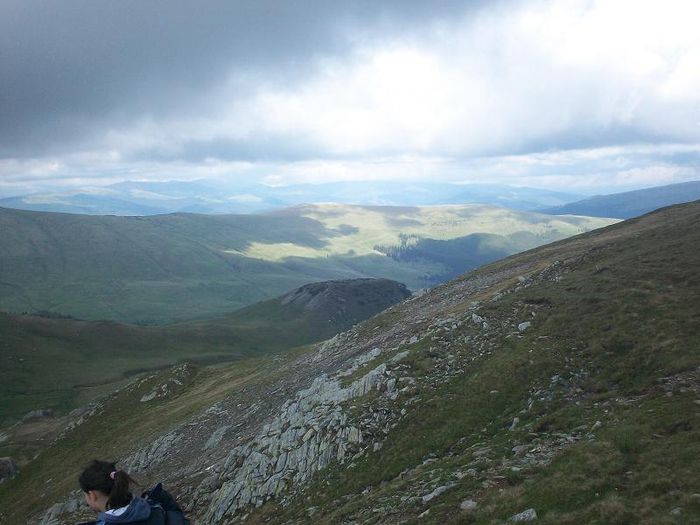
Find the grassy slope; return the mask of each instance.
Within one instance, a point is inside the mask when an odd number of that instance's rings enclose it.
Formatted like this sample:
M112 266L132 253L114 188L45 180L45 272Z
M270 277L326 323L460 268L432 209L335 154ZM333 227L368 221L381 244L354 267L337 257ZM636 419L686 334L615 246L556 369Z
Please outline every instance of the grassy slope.
M376 245L391 246L398 243L400 233L441 240L454 239L476 233L518 236L518 232L530 231L526 248L609 224L608 220L571 217L562 218L474 205L421 208L404 208L319 205L296 207L277 214L212 216L180 214L146 217L87 216L0 209L0 309L13 312L47 310L84 318L149 323L210 317L274 296L311 281L367 276L392 278L415 288L426 286L425 275L432 276L429 285L456 273L441 260L433 260L429 256L403 261L389 258L375 250ZM480 264L524 247L505 238L502 245L471 260L471 264Z
M696 523L700 506L693 494L700 493L698 401L700 382L691 376L700 364L697 312L699 255L694 248L700 240L700 204L663 212L507 259L478 271L471 276L533 261L542 268L578 254L576 265L557 282L546 282L513 292L494 304L486 301L496 288L476 297L466 297L443 315L467 310L470 299L484 300L482 312L495 326L505 318L511 325L537 311L532 328L521 338L495 333L500 350L469 362L464 373L424 394L387 438L382 449L357 462L352 469L327 469L307 495L284 508L268 504L250 517L253 521L277 523L286 520L309 522L306 508L318 507L315 523L333 523L355 519L368 522L416 521L419 514L430 511L420 522L467 523L500 523L516 512L535 506L542 523ZM105 455L104 442L112 443L109 453L120 458L142 440L152 438L250 381L262 381L284 372L286 359L259 358L194 371L184 389L152 405L137 403L140 396L167 378L169 370L110 398L102 414L50 448L11 482L0 486L0 506L8 523L20 522L34 508L37 497L53 502L73 487L74 470L93 454ZM487 489L476 477L455 478L453 474L473 467L481 474L491 468L490 459L476 458L474 447L489 446L494 464L511 457L513 443L537 444L582 426L589 430L598 419L604 423L590 438L566 448L548 467L505 472ZM579 378L578 404L556 394L551 401L535 401L531 410L520 414L535 386L556 391L549 378L558 373L565 379L582 368L588 372ZM437 485L450 480L458 484L428 506L401 499L413 492L415 483ZM416 377L429 373L435 354L428 339L412 345L408 364ZM405 312L379 315L362 327L364 331L413 319L409 302ZM458 342L479 328L467 326L452 333L452 350L459 358L472 355L472 347ZM479 501L474 513L459 512L458 503L468 497ZM523 420L514 433L506 430L516 414ZM36 479L52 479L37 493ZM670 390L659 378L674 376ZM682 507L682 517L669 514L675 507ZM426 457L436 461L423 466Z
M253 305L218 318L163 326L146 327L106 322L96 322L0 314L0 399L0 422L19 417L33 409L50 408L62 412L79 406L109 387L118 385L127 376L139 371L162 368L185 360L202 364L275 352L325 339L382 310L398 300L396 282L371 281L366 283L351 282L338 292L339 302L349 315L340 315L340 306L329 304L319 310L308 310L297 304L284 304L277 298Z
M577 252L585 254L559 282L545 282L513 293L494 303L486 303L481 311L494 325L506 318L511 329L496 338L496 350L468 363L465 372L432 391L422 392L422 400L389 435L382 449L357 462L353 468L331 469L318 477L315 485L289 507L267 506L253 516L252 522L308 521L307 509L315 506L314 523L363 522L500 523L526 508L535 508L542 524L700 523L700 333L698 315L700 251L700 203L661 211L647 217L512 258L482 270L489 271L537 259L546 265ZM528 444L533 450L558 437L578 434L586 436L565 449L549 466L515 471L508 468L516 444ZM433 352L428 341L422 341L412 348L411 366L416 376L430 368ZM406 498L419 486L425 487L419 496L449 481L456 485L428 506ZM451 353L467 356L473 351L459 340L476 329L470 326L452 334ZM521 338L511 336L513 323L530 318L533 310L537 312L532 328ZM479 501L475 512L460 512L458 504L467 498ZM553 398L540 400L532 391L551 392ZM515 416L522 418L518 429L507 431ZM483 458L474 452L483 446L492 450ZM457 477L472 467L478 474ZM495 472L485 484L483 480L492 468ZM523 410L534 397L532 409ZM422 465L429 457L436 462Z
M53 501L75 488L75 481L87 459L94 457L125 457L142 443L155 439L188 417L209 407L228 394L253 382L259 383L274 379L277 374L284 373L285 363L307 349L301 348L282 355L243 359L233 363L212 366L202 369L192 366L188 367L186 374L177 375L183 386L166 397L146 403L139 402L142 396L175 376L175 370L169 369L153 374L110 395L102 401L99 415L88 419L65 437L54 442L34 460L22 467L19 475L9 482L0 484L0 523L26 523L27 516L36 511L37 501ZM3 452L23 452L18 446L16 451L5 445Z

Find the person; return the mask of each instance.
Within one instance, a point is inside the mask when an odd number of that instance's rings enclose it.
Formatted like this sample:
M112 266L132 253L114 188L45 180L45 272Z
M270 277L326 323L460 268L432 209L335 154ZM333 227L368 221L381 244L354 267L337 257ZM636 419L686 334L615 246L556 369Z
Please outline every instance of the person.
M154 525L166 525L166 512L159 503L154 504L148 500L132 494L129 486L136 483L127 472L116 468L115 463L93 460L84 470L79 478L79 484L85 495L86 504L98 514L97 522L88 522L96 525L127 524Z

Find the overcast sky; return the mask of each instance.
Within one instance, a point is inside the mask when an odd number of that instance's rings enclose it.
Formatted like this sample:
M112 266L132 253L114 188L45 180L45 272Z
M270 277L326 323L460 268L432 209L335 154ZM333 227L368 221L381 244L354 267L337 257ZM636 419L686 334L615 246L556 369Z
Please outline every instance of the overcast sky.
M362 179L427 179L460 182L493 182L589 192L620 190L700 179L700 3L695 0L588 0L467 2L430 0L279 1L0 0L0 196L123 181L213 178L281 184Z

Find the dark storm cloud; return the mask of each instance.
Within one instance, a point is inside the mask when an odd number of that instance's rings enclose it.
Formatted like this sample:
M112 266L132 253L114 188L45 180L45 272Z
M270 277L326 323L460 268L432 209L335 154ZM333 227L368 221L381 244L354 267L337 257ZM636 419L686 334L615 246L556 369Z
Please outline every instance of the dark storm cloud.
M700 39L696 27L700 6L684 0L668 0L662 5L631 0L433 1L385 0L329 1L36 0L0 0L0 193L68 186L74 187L133 179L255 178L277 184L300 181L425 178L571 186L646 184L681 181L696 176L699 146Z
M291 82L304 76L315 57L342 55L348 48L349 38L377 38L415 31L437 18L457 16L474 3L440 1L410 2L399 0L379 2L369 0L353 1L188 1L4 0L0 6L0 156L17 157L59 153L104 130L128 124L134 117L145 116L156 119L170 115L195 115L208 107L207 93L233 73L264 76L266 82Z

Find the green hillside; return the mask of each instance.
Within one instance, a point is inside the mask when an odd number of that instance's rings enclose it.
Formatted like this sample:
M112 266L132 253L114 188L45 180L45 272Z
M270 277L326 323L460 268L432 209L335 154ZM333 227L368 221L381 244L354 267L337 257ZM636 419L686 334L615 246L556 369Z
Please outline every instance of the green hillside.
M667 209L517 255L481 268L394 307L320 345L302 348L281 356L248 359L232 365L164 370L105 398L95 413L25 466L15 479L0 485L1 519L13 524L44 516L66 525L90 516L74 506L75 476L87 457L98 455L114 458L147 481L164 480L198 523L508 523L517 515L537 515L537 523L671 524L700 522L700 331L698 327L700 202ZM182 385L148 404L140 400L177 378ZM43 486L44 509L36 509L36 486Z
M700 277L696 270L700 265L700 202L665 210L496 263L436 290L431 302L445 305L433 310L414 306L391 319L392 324L434 318L422 328L428 336L411 347L406 377L418 378L417 391L398 396L395 411L410 402L414 408L392 420L397 424L385 438L380 433L381 451L369 451L350 468L335 466L317 476L315 482L289 505L272 504L248 518L247 523L296 523L309 519L309 508L316 523L403 523L408 522L490 524L503 523L531 508L537 516L536 524L649 524L700 523ZM460 287L498 273L508 277L492 287L458 301ZM362 410L388 409L386 400L368 397ZM488 322L486 329L471 321L474 312ZM521 331L517 325L526 321L532 324ZM467 301L478 300L481 304L475 308Z
M85 319L150 324L216 316L278 295L309 282L343 278L382 277L405 283L411 290L431 286L461 272L512 253L609 224L611 220L551 216L476 205L409 208L315 205L298 207L267 215L209 215L179 214L142 217L90 216L0 209L0 310L14 313L48 311ZM449 241L477 234L478 243L466 245L463 259L449 246L449 258L431 250L409 259L387 256L393 247L401 247L404 239Z
M61 413L86 403L97 395L111 391L137 372L167 367L183 361L201 364L232 360L279 351L325 339L373 315L410 295L404 285L388 280L366 279L315 283L290 292L284 296L253 305L219 318L161 326L138 326L115 323L0 314L0 422L17 418L32 410L53 409ZM304 297L313 298L314 302L305 301Z

